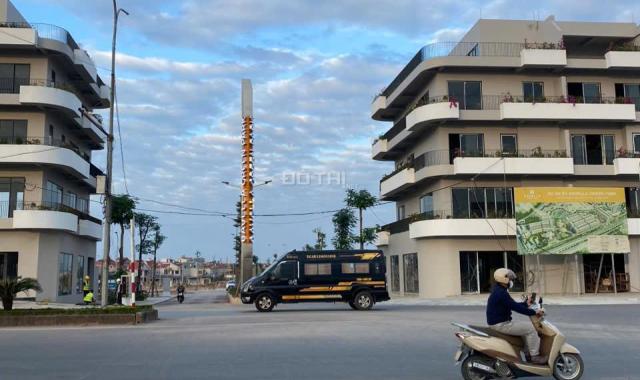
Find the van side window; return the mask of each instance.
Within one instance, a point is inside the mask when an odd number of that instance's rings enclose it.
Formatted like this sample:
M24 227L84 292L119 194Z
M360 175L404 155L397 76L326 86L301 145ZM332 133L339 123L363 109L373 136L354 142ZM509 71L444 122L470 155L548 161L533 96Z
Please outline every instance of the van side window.
M304 274L308 276L323 275L331 275L331 264L329 263L313 263L309 264L304 264Z
M273 272L275 277L279 279L293 279L297 278L297 262L291 261L284 261L279 263Z
M367 274L370 272L369 267L369 263L342 263L341 269L343 274Z

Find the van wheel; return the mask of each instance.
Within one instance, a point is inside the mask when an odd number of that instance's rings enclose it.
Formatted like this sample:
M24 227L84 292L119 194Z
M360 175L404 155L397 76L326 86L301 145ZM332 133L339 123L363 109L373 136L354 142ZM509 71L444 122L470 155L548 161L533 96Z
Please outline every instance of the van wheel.
M361 291L356 294L356 295L353 302L356 310L369 310L373 307L374 301L374 300L372 296L369 292L365 291Z
M260 312L268 312L272 310L275 305L275 300L271 295L267 293L263 293L258 296L255 301L255 305L256 309Z

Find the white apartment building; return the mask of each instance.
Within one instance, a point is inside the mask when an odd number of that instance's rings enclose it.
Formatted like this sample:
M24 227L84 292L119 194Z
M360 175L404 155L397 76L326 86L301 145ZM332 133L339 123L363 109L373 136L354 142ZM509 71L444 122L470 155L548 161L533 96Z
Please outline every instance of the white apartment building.
M93 109L108 108L110 90L102 81L91 58L65 29L53 25L29 23L9 0L0 0L0 277L34 277L42 284L43 292L29 295L37 299L55 302L79 302L82 298L82 280L85 275L91 276L95 289L96 281L95 268L96 242L102 238L101 220L89 215L90 197L96 190L96 176L102 173L91 161L92 150L103 149L106 136L99 116L93 113Z
M579 293L616 290L621 291L640 291L640 112L640 28L632 23L563 22L550 17L543 21L511 20L479 20L459 42L437 42L423 47L372 103L372 119L389 122L389 130L375 140L372 147L372 159L395 162L395 169L380 181L380 199L395 201L398 220L383 227L376 244L386 253L391 294L442 297L490 291L493 269L508 266L520 275L517 290L536 290L548 293ZM631 254L608 255L602 262L602 280L596 285L602 255L560 255L520 256L516 250L513 188L526 187L625 187Z

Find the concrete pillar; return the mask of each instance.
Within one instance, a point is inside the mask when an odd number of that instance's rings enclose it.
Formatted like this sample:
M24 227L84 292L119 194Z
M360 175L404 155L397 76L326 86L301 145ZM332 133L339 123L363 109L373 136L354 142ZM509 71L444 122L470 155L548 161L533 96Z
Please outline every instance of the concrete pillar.
M561 76L560 79L561 92L563 97L565 98L569 97L568 96L567 80L566 76Z

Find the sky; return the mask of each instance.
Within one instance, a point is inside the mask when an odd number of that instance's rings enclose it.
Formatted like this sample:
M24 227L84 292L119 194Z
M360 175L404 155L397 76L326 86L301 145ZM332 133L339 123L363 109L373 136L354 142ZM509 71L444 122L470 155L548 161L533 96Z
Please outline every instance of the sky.
M242 78L252 79L254 91L255 145L255 182L273 181L256 189L255 214L301 213L342 209L346 188L365 189L378 196L380 178L392 169L393 163L371 160L371 141L392 125L370 119L370 105L374 95L387 85L422 45L437 41L456 41L480 18L543 19L552 14L562 21L640 21L640 2L632 1L558 1L389 0L121 0L117 3L131 14L121 16L118 28L117 89L123 156L117 144L114 149L114 193L128 192L139 199L138 209L156 215L167 238L158 257L176 257L200 251L206 259L227 260L233 258L233 236L236 232L231 219L215 216L171 214L166 212L198 213L187 208L233 213L240 190L222 183L240 184L241 147L240 86ZM55 24L67 29L96 62L99 75L108 83L110 72L112 20L112 2L108 0L21 0L13 2L28 21ZM300 216L256 217L254 251L262 260L315 242L313 229L319 227L326 233L330 248L333 231L330 213ZM395 219L394 205L384 204L364 213L365 226L383 225ZM94 154L94 163L106 168L104 150ZM92 213L101 217L99 206Z

